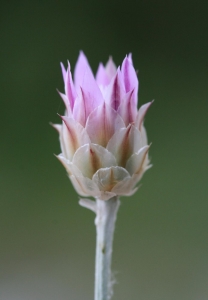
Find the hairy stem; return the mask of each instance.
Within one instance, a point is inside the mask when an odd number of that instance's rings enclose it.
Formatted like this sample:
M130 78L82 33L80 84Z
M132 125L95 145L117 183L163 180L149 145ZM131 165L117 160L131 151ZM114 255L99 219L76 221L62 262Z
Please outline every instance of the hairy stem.
M96 244L96 251L95 274L95 300L110 300L112 292L111 275L111 269L112 247L114 230L117 212L120 204L118 197L114 197L106 201L101 200L97 199L96 202L96 217L95 222L97 235Z

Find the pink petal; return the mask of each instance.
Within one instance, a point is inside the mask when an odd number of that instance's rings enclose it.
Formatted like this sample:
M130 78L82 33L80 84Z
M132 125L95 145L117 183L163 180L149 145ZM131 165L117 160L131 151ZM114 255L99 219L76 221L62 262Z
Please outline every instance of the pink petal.
M115 63L113 61L112 57L110 56L108 61L105 67L106 73L109 79L109 83L116 74L117 70Z
M81 50L77 61L77 62L75 66L74 75L74 83L77 91L78 91L80 86L82 86L84 78L85 72L88 71L93 77L93 73L91 69L87 59L83 52Z
M137 103L138 85L138 80L137 75L131 61L127 56L122 63L121 71L124 83L126 93L127 92L134 90L133 96L135 103Z
M71 117L72 116L72 112L70 102L68 98L65 94L62 93L57 90L57 91L61 97L65 105L67 112L67 116Z
M118 113L112 108L108 105L104 103L94 110L89 116L86 125L86 129L92 143L98 144L103 146L104 147L105 147L110 139L117 130L123 127L125 127L125 125L122 119Z
M72 76L70 71L70 67L69 66L66 73L65 82L65 92L70 104L71 110L73 110L75 100L77 95L76 94L76 93L72 79Z
M119 107L118 110L119 115L120 115L125 123L126 126L130 125L129 124L134 122L136 118L137 114L137 108L134 101L133 96L134 91L131 91L126 94Z
M66 106L70 105L70 109L73 110L74 103L76 96L76 94L74 86L72 79L72 76L70 70L70 65L68 61L68 66L67 71L65 68L63 64L61 62L62 75L63 75L65 90L66 97L68 98L68 101L65 101L64 97L62 95L64 94L61 94L61 98L62 97L64 101Z
M145 116L150 106L152 105L153 101L149 102L141 106L139 110L137 115L135 124L138 129L141 130L141 126L143 122Z
M83 82L81 86L86 102L87 110L88 114L87 115L91 112L97 107L103 103L104 101L102 94L98 86L92 73L87 70L85 71Z
M73 115L74 119L78 122L84 127L85 127L87 118L87 105L85 97L83 93L82 89L80 89L80 94L76 100L74 106Z
M76 99L73 112L74 119L84 126L85 126L87 119L91 112L96 108L102 103L103 103L103 99L101 94L100 91L97 94L97 99L95 99L96 95L96 94L94 95L89 92L85 90L81 87L80 90L79 97Z
M132 54L133 53L129 53L128 56L128 58L131 64L133 65Z
M111 106L116 111L121 103L121 98L122 100L125 94L124 87L122 82L121 73L120 69L118 69L116 74L112 79L109 85L109 86L106 87L105 98L107 104Z
M110 82L110 80L107 74L106 70L103 65L104 64L100 63L96 74L96 81L98 85L105 86L109 84Z

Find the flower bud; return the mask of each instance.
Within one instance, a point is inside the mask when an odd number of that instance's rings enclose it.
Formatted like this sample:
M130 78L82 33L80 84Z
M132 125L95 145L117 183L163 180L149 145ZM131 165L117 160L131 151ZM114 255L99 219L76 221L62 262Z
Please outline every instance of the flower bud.
M80 52L79 58L75 67L74 78L73 82L69 63L67 69L61 64L65 90L65 94L60 93L66 107L66 112L65 116L61 116L62 121L62 125L54 125L59 134L62 153L58 157L66 169L77 193L83 196L91 196L103 200L107 200L117 195L124 196L132 195L137 189L135 186L146 170L150 167L148 156L149 145L147 143L147 138L145 129L143 125L144 117L152 102L150 102L142 106L137 110L138 89L139 85L137 75L133 65L131 55L125 57L121 67L117 69L111 57L105 67L100 63L97 73L95 77L83 52Z

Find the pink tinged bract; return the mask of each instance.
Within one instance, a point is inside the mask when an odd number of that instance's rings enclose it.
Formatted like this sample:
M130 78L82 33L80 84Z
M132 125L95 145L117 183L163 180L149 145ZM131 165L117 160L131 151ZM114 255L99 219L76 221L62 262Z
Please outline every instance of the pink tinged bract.
M131 64L133 65L132 54L133 53L129 53L128 56L128 58Z
M65 91L67 98L68 98L71 110L73 110L75 100L77 96L76 93L74 85L72 80L72 76L70 71L70 67L68 67L66 74L65 87Z
M118 69L116 75L113 77L110 83L106 88L104 98L105 96L106 103L111 106L114 110L117 110L121 103L121 100L124 98L125 94L124 83L122 80L121 72L119 68Z
M137 103L138 85L138 80L137 75L131 61L127 56L122 63L121 71L124 83L126 93L127 92L133 91L133 98L136 105Z
M96 81L99 86L103 86L103 87L108 85L110 83L110 79L107 73L105 68L102 63L100 63L96 74Z
M104 100L101 92L95 80L93 75L90 71L86 69L84 74L83 77L82 83L79 88L78 95L78 97L75 102L74 107L73 114L74 118L84 126L89 115L92 111L104 102Z
M145 104L141 106L137 114L136 120L135 122L136 126L140 131L141 129L141 127L145 116L150 106L152 105L153 101L150 102Z
M92 73L87 70L86 70L84 74L83 81L82 85L79 86L82 88L85 95L87 104L89 109L89 111L91 111L101 104L102 104L104 100L101 92L98 86Z
M61 140L61 145L62 151L66 158L70 160L71 160L76 150L87 143L90 143L90 140L85 128L83 127L77 122L71 118L66 117L62 116L63 123L62 128L60 142Z
M124 167L125 167L127 161L132 154L133 153L135 153L140 149L141 145L141 134L137 128L133 125L130 125L126 128L122 128L114 134L112 138L110 140L107 146L107 149L116 157L118 165Z
M142 148L136 153L132 155L131 156L128 160L126 164L126 168L131 175L136 174L140 174L142 171L146 166L146 159L149 148L149 146L147 145Z
M88 115L90 112L90 107L87 102L87 98L84 93L84 91L80 87L79 95L76 100L73 111L73 115L74 119L78 122L83 126L85 127L86 122L88 117Z
M118 109L118 112L119 114L122 118L125 123L126 127L127 126L131 123L135 122L137 114L137 108L135 104L135 102L133 96L134 90L133 90L129 92L124 96L124 99L122 99L121 103Z
M89 116L87 121L86 128L88 134L90 138L92 143L98 144L103 146L105 148L108 142L115 132L121 128L125 127L125 124L121 117L115 110L105 103L103 103L103 104L97 107Z
M109 79L110 82L115 75L117 70L115 63L113 61L112 57L110 56L108 61L105 67L106 73Z
M65 90L65 95L60 93L61 96L64 101L65 104L67 109L70 108L70 110L73 110L74 102L76 98L76 93L72 78L72 77L70 69L70 65L68 61L68 66L67 71L65 68L63 64L61 62L62 75L63 75Z
M80 86L82 86L84 77L86 71L91 74L92 77L93 75L93 74L87 59L83 52L81 50L77 61L77 62L75 66L74 75L74 82L76 90L78 91Z
M57 90L65 105L66 109L66 115L70 117L72 116L72 112L71 107L69 100L66 95L62 93Z

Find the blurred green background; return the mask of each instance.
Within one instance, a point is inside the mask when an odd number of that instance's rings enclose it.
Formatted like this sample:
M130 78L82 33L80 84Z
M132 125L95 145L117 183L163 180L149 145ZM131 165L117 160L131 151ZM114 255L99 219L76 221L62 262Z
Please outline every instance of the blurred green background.
M113 300L208 300L208 233L207 140L208 126L207 122L208 40L207 22L208 8L207 1L153 1L66 1L60 0L26 1L2 0L0 6L0 62L1 68L0 81L1 121L0 174L0 300L93 300L95 240L94 214L78 205L78 197L72 188L64 169L53 155L61 153L57 133L49 126L49 122L60 122L57 113L63 113L64 107L55 89L64 90L59 62L66 63L68 58L73 68L80 49L84 50L95 73L100 60L105 63L111 54L118 66L126 55L132 51L135 68L139 70L140 89L139 96L140 105L155 98L154 104L149 111L145 122L151 147L150 154L154 167L145 174L140 190L132 198L123 198L118 217L114 243L113 266L118 284L114 288Z

